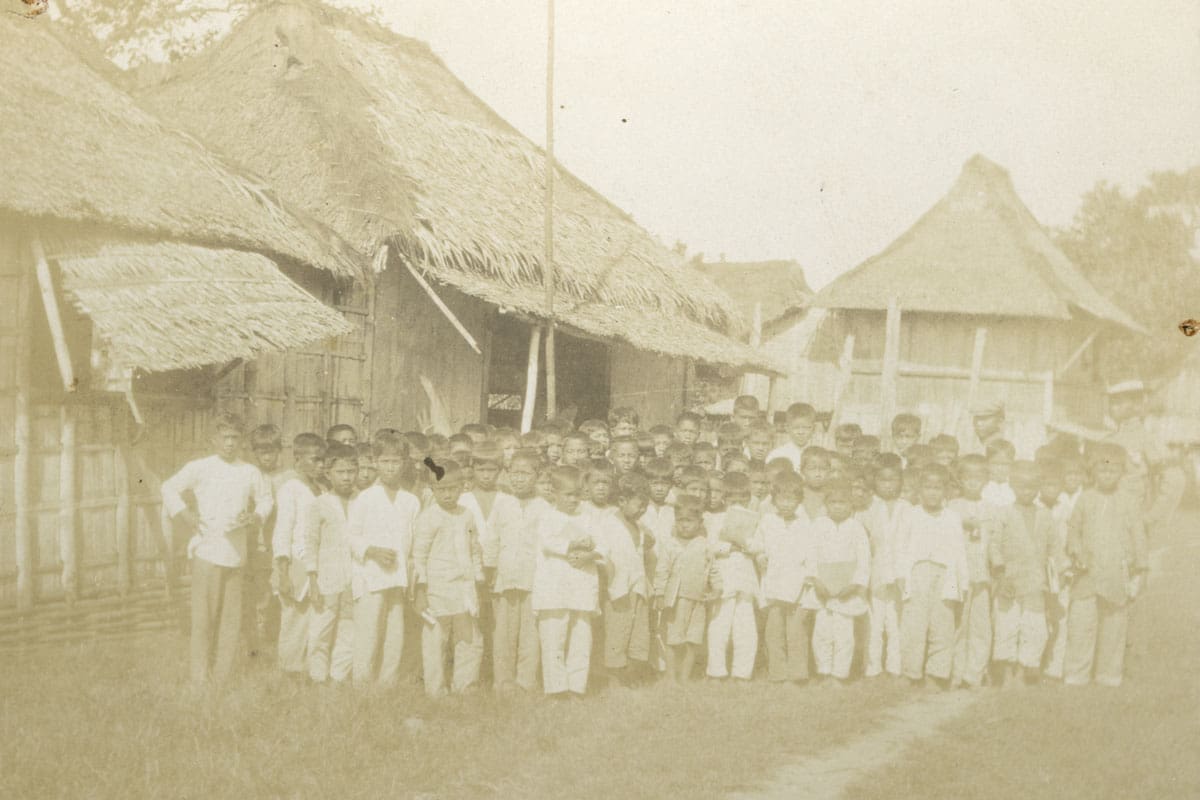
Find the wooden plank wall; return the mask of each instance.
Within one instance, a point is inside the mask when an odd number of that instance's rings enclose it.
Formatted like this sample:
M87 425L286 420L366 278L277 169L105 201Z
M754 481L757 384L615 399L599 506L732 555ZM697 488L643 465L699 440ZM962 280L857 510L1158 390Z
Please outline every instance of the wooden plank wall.
M673 425L675 419L684 408L686 365L685 360L640 351L628 345L618 344L610 349L610 407L631 406L638 411L643 429L658 424Z

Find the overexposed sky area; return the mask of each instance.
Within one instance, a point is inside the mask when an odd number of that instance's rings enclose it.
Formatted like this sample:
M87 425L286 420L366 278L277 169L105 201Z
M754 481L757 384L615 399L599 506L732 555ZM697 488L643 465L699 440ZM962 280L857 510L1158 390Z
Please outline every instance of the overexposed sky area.
M1067 225L1083 192L1101 178L1135 189L1151 171L1200 165L1200 5L1195 0L944 2L750 2L746 0L556 0L556 155L565 166L609 197L668 245L680 239L710 260L798 259L816 287L885 247L948 189L967 157L978 151L1010 170L1018 191L1044 224ZM387 22L405 34L425 40L469 87L534 141L544 144L545 0L376 0Z

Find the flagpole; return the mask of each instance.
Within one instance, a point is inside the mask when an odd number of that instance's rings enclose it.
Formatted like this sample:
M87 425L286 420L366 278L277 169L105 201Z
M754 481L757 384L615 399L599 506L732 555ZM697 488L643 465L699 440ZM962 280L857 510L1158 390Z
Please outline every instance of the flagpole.
M545 282L547 315L545 344L546 350L546 417L552 420L556 415L557 403L554 307L556 280L554 258L553 219L554 175L555 171L553 110L554 106L553 81L554 67L554 0L547 0L547 58L546 81L546 152L544 258L544 278Z

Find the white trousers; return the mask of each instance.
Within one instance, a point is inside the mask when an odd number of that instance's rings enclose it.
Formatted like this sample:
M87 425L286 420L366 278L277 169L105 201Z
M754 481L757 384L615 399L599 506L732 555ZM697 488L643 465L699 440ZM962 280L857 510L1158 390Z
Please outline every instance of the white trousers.
M548 695L569 691L582 695L587 689L592 646L592 613L565 610L546 610L538 612L538 629L540 641L544 692Z
M758 647L758 632L753 600L743 595L720 599L709 604L709 619L707 629L708 647L707 676L717 678L723 678L729 675L741 679L749 679L753 673ZM729 651L732 646L732 668L729 664Z
M350 591L346 590L340 594L323 596L323 605L319 611L314 608L310 622L308 645L308 667L310 678L319 684L329 678L341 682L351 675L353 665L354 603Z
M890 675L899 676L901 669L901 654L899 620L900 601L898 592L894 584L873 591L870 600L870 612L865 675L871 677L878 675L885 669Z
M993 654L994 661L1019 663L1022 667L1039 670L1047 640L1047 631L1044 608L1039 604L1024 603L1020 598L997 598L995 604Z
M1064 674L1064 667L1067 637L1067 611L1070 605L1070 586L1064 586L1057 596L1051 596L1047 603L1047 622L1051 629L1051 637L1048 643L1048 653L1046 659L1045 674L1051 677L1061 679Z
M1064 663L1064 682L1071 685L1083 685L1094 679L1100 685L1114 687L1121 685L1128 629L1129 606L1110 604L1097 596L1085 598L1072 598L1067 617L1067 639Z
M306 670L309 635L312 618L312 605L307 597L301 601L290 599L281 599L280 620L278 647L278 655L281 668L287 672L302 673Z
M818 676L831 676L841 679L848 678L854 651L854 617L826 609L819 609L816 613L813 630L812 650Z
M466 614L450 617L437 617L435 625L423 620L421 640L425 691L430 695L437 696L445 693L445 668L447 649L452 650L453 667L451 687L454 692L461 692L478 683L483 653L483 639L478 618Z
M364 593L356 602L354 610L353 679L356 684L376 682L386 686L395 684L403 651L405 627L404 620L406 607L404 586Z

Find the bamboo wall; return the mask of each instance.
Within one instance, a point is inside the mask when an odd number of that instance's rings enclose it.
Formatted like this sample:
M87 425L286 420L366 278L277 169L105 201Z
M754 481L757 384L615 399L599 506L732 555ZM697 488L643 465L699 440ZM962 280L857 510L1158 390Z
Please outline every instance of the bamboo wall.
M611 407L630 406L637 410L644 428L657 424L673 424L675 419L684 409L687 366L684 360L640 351L628 345L618 344L611 347L609 375Z

